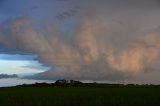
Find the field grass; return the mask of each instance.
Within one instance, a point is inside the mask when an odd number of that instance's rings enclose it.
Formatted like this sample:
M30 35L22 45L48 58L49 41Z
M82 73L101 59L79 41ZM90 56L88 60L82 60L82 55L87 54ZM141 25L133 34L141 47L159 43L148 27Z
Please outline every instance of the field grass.
M12 88L0 88L0 106L160 106L160 87L103 87L67 87L63 88L53 87L14 87Z

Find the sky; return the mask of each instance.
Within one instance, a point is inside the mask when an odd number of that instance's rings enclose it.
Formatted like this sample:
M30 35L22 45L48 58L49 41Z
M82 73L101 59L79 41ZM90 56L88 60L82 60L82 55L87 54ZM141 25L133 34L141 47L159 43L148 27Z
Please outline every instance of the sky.
M160 80L160 37L160 13L159 15L160 7L160 0L90 0L0 0L0 82L0 86L10 85L14 85L22 83L32 83L40 81L50 82L59 79L71 79L85 81L90 81L119 83L120 82L127 83L150 84L159 84Z

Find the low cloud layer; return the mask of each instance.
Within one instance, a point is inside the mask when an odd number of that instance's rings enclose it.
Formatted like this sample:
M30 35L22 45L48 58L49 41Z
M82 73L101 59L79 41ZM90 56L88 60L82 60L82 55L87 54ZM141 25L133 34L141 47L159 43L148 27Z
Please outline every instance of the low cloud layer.
M18 75L14 74L10 75L6 74L0 74L0 79L4 79L11 78L18 78Z

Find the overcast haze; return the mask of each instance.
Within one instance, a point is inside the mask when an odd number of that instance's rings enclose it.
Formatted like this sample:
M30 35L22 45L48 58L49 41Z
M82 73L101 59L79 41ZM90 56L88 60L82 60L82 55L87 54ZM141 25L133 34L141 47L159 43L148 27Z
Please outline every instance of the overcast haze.
M158 0L83 0L11 0L1 0L0 3L0 73L1 77L0 80L5 80L4 83L10 82L14 76L14 80L13 85L19 84L15 82L20 82L29 83L39 81L46 81L46 82L59 79L72 79L84 81L111 82L116 83L114 82L136 83L140 84L145 83L159 84L160 78L160 20L160 1ZM0 86L6 85L5 84L1 84Z

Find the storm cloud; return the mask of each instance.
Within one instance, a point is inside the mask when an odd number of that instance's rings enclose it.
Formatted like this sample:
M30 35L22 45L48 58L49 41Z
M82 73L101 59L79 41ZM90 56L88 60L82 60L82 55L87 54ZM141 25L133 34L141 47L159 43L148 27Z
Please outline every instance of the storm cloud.
M45 72L40 73L33 76L30 78L41 79L55 79L64 78L68 79L91 80L121 80L131 78L141 74L142 75L148 72L152 72L159 68L159 59L160 51L159 40L160 40L159 33L159 22L157 22L160 17L157 12L159 9L156 1L152 2L146 1L135 1L131 1L124 0L123 2L114 0L105 0L99 1L93 0L92 2L88 0L89 1L81 1L78 9L75 13L69 16L63 17L60 21L66 20L68 18L74 17L74 23L73 27L66 24L62 27L57 27L53 20L53 25L47 24L38 27L36 22L29 16L22 16L14 18L9 19L4 22L0 25L0 46L7 52L11 52L14 50L21 52L35 54L38 56L35 58L45 65L51 67L51 69ZM72 29L70 33L63 32L63 28L68 28Z

